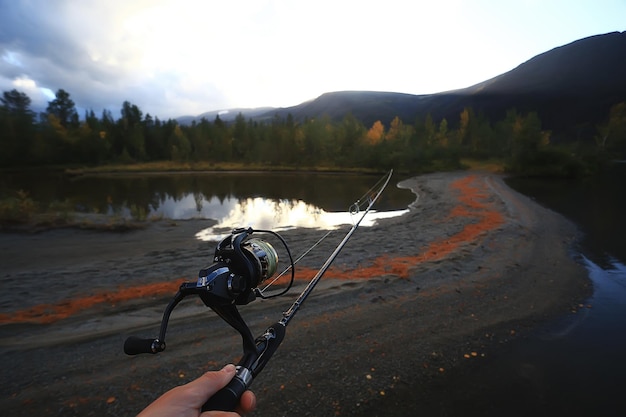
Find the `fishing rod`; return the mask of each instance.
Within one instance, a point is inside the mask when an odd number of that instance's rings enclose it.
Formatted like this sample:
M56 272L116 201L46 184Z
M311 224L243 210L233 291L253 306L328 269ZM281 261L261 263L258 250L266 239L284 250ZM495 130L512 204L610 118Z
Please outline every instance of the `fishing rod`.
M392 169L349 208L352 218L359 216L348 232L304 289L278 321L270 326L256 339L235 306L248 304L258 298L267 299L283 295L292 287L295 276L295 263L308 253L312 247L294 262L286 241L278 234L269 230L255 230L251 228L236 228L216 246L212 265L200 270L197 282L184 282L164 310L158 337L147 339L131 336L125 341L124 350L127 355L146 353L156 354L165 350L165 335L171 313L183 298L189 295L198 295L207 307L214 311L241 335L244 353L237 365L236 374L228 385L211 397L202 407L202 411L217 410L230 411L234 410L243 394L266 365L285 337L287 326L383 192L392 177ZM291 272L289 280L282 290L269 294L265 291L275 280L260 290L260 285L272 277L278 269L278 256L276 250L267 240L250 237L254 234L267 234L279 240L287 253L289 264L278 277Z

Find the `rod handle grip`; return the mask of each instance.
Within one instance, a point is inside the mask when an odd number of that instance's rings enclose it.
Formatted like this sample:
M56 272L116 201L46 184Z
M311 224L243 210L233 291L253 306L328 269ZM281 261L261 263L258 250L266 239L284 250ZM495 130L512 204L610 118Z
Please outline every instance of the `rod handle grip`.
M246 391L247 387L246 385L239 377L235 376L227 385L212 396L202 407L202 412L215 410L224 411L234 411L240 401L242 394Z

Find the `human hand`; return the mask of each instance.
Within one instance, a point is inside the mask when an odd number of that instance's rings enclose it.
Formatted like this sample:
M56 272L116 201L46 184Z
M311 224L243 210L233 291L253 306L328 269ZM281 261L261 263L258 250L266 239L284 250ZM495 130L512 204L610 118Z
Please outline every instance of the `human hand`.
M201 408L208 399L218 391L229 383L236 373L236 367L231 364L218 371L207 372L195 380L183 385L171 389L158 398L142 411L137 417L196 417L200 416L207 417L232 417L252 411L256 406L256 396L250 391L245 391L241 397L239 405L235 412L215 411L201 412Z

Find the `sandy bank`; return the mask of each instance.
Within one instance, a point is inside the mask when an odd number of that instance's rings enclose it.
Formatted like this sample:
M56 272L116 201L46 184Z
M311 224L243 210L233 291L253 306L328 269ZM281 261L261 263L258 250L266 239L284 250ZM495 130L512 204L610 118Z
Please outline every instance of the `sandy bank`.
M508 341L523 336L539 322L574 309L589 290L585 269L571 258L569 251L578 236L574 225L509 189L498 176L479 173L445 173L417 177L400 183L418 196L409 213L401 217L381 220L375 227L359 229L289 328L285 342L253 387L260 399L256 415L397 415L399 411L418 413L431 385L452 369L460 369L469 361L482 361ZM133 415L164 390L237 358L241 352L238 335L197 301L190 301L171 322L167 351L157 356L127 358L120 349L127 334L154 335L164 306L180 280L192 278L209 261L213 245L191 238L203 226L191 220L174 225L155 224L145 230L114 234L66 230L32 235L1 234L4 294L0 299L0 353L5 369L2 379L3 393L0 404L10 415ZM240 309L256 334L277 319L293 298L252 303ZM342 236L336 235L299 266L299 286L321 264ZM319 239L319 231L301 230L283 234L296 254ZM141 294L139 287L171 282L172 289Z

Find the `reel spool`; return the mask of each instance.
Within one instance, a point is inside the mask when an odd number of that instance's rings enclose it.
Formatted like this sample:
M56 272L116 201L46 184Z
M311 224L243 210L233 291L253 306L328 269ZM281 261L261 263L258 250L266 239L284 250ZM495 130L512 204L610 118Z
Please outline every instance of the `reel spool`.
M254 276L251 283L251 287L257 287L262 283L273 276L276 272L278 264L278 254L271 244L263 240L254 238L255 239L250 239L243 243L243 249L252 255L247 257L256 264L255 270L258 271Z

